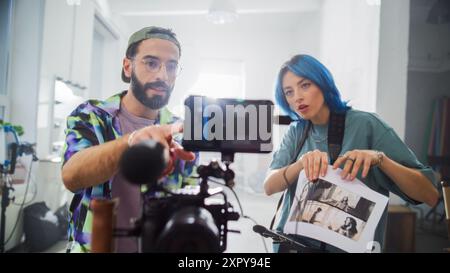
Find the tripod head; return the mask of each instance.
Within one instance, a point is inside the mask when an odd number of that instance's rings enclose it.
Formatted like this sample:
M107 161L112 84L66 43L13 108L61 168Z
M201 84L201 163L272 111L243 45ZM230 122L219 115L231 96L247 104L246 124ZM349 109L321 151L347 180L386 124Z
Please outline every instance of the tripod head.
M216 160L211 160L209 164L205 165L201 165L196 169L201 179L200 189L202 194L206 194L208 189L208 181L209 177L213 177L223 179L225 183L225 185L232 188L235 184L234 179L235 175L234 171L230 169L229 165L233 162L234 154L226 154L222 153L222 162L225 164L225 168L222 167L220 163Z

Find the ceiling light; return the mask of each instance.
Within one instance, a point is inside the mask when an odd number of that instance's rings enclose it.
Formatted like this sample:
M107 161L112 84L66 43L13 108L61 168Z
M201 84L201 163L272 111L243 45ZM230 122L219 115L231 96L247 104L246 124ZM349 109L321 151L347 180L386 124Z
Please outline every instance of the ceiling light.
M206 17L210 21L215 24L223 24L230 23L234 21L238 18L238 15L235 7L231 0L213 0L208 13Z

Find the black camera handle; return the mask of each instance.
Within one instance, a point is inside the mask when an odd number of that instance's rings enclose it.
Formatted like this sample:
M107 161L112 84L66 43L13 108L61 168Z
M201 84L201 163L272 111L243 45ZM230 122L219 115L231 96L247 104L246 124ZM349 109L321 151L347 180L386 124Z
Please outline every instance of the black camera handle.
M234 171L229 168L229 165L233 162L234 158L234 153L222 153L221 161L225 164L225 169L221 167L218 161L214 160L210 161L209 165L201 165L197 168L197 172L201 178L200 189L200 194L205 195L203 196L208 196L208 181L209 177L213 177L223 179L226 185L227 186L232 188L234 185L234 179L235 175Z

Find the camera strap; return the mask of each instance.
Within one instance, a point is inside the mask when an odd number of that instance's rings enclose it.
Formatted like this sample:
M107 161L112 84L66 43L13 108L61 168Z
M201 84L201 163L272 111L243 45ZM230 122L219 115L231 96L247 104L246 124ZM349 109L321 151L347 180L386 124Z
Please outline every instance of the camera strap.
M346 112L340 113L336 113L330 112L330 119L328 129L328 152L330 156L330 164L334 164L340 153L341 152L344 134L345 128L345 124ZM311 121L308 121L303 131L302 137L297 145L295 155L293 159L289 164L290 165L296 162L298 156L307 138L312 125ZM280 198L278 202L276 211L271 221L270 226L270 230L272 230L275 222L275 220L285 195L289 193L290 190L295 192L296 183L292 183L290 187L286 189L282 196ZM293 201L291 197L291 202Z
M333 165L336 160L341 152L344 135L345 128L345 124L346 112L341 113L330 113L330 120L328 130L328 153L330 157L330 164Z

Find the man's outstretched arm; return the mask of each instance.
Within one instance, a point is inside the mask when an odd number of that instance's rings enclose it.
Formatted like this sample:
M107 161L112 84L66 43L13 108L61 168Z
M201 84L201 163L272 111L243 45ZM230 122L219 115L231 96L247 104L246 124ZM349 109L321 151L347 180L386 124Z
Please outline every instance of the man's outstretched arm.
M191 153L183 150L172 141L172 134L182 132L182 127L178 124L170 125L154 125L146 127L136 131L130 139L131 134L127 134L120 138L106 143L86 148L76 153L69 158L62 168L62 177L65 187L74 193L81 189L91 187L105 182L117 173L120 159L122 155L130 145L136 144L144 140L152 139L162 144L168 149L172 149L179 158L187 160L192 160L196 157Z

